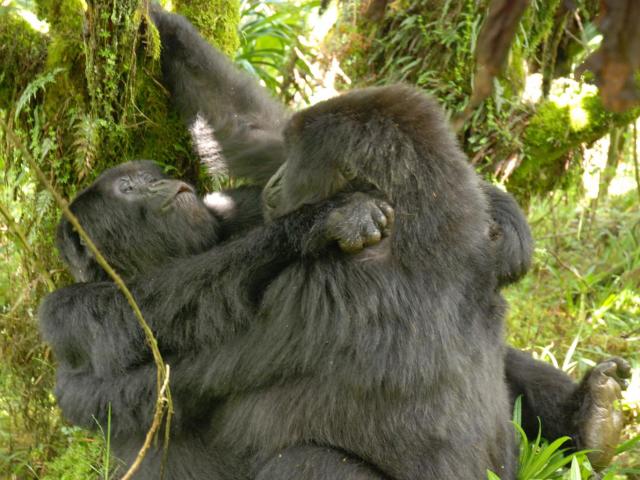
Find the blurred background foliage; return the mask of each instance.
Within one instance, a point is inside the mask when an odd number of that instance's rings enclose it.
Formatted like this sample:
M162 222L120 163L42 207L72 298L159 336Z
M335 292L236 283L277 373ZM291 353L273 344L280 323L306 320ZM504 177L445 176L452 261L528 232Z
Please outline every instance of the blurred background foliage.
M621 405L629 422L620 454L604 478L640 478L639 428L640 398L640 197L637 87L640 83L638 29L623 23L606 32L599 21L602 6L612 6L611 0L493 0L399 0L339 1L175 0L164 5L187 16L213 42L293 109L303 107L349 88L402 81L415 84L437 97L449 113L462 145L478 172L515 194L527 212L537 242L532 272L506 292L510 307L507 335L511 343L580 377L593 363L613 354L626 357L634 366L634 379ZM167 93L158 83L160 47L156 31L145 23L145 2L129 0L0 0L0 116L22 139L59 191L70 198L107 167L128 159L151 158L205 190L213 187L193 156L186 131L169 108ZM0 131L0 258L0 478L115 478L117 471L102 438L64 424L52 398L55 364L38 335L36 312L41 296L68 281L53 245L53 232L60 212ZM586 478L590 469L584 456L578 456L571 468L546 474L522 473L521 478ZM607 68L613 57L631 79L619 87L612 86ZM511 10L513 21L494 22L491 12L497 3ZM632 19L638 5L628 0L614 4ZM487 31L495 28L499 42L487 48ZM531 454L544 453L545 445L532 445Z

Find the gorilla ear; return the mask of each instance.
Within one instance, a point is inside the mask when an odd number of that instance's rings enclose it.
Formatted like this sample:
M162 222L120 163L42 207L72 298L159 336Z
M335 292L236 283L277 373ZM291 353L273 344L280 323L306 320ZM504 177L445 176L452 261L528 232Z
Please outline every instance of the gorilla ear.
M61 256L63 260L70 270L72 275L77 282L87 282L95 280L97 266L90 251L86 247L79 235L67 219L63 218L58 225L56 236L56 243Z

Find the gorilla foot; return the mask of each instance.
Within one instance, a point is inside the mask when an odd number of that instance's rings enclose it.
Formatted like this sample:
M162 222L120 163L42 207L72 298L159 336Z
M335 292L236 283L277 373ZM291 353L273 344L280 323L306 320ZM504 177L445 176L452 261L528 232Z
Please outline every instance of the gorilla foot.
M627 387L627 379L631 374L630 364L617 356L599 363L584 379L581 386L583 398L579 412L578 427L581 448L591 450L588 454L588 458L595 469L600 470L609 465L615 453L616 447L620 439L620 434L624 424L622 413L617 409L615 404L621 397L621 391Z

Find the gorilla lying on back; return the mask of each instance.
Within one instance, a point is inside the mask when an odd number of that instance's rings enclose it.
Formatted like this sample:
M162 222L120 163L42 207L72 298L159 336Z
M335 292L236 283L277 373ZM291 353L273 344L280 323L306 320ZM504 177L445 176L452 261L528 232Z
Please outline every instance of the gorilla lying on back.
M294 258L314 257L336 242L353 248L378 241L387 233L393 219L393 212L386 203L360 194L344 194L315 206L308 206L267 226L253 230L240 239L215 246L218 223L188 184L166 178L153 162L130 162L105 172L93 185L80 194L70 206L107 257L128 281L159 341L159 347L170 359L173 352L198 355L202 346L213 347L222 340L236 336L253 322L261 292L271 279ZM59 363L57 393L62 409L74 420L82 415L78 409L67 411L68 402L80 401L85 410L96 401L101 415L111 399L114 406L131 401L147 404L150 398L140 400L136 397L111 398L92 390L87 380L123 378L129 383L126 372L140 365L154 367L140 330L114 285L99 268L67 221L63 219L57 232L62 255L76 276L95 283L78 284L59 290L45 299L40 312L43 335L52 346ZM203 478L221 467L204 448L198 432L173 437L167 478ZM116 454L130 461L139 448L150 417L142 408L124 412L116 407L113 411L113 446ZM133 435L120 435L127 417L142 413L135 421L140 427ZM159 471L145 465L144 475L154 479ZM90 415L80 421L93 424ZM147 393L144 387L133 395ZM172 294L167 297L158 296L168 291ZM206 412L197 421L206 420ZM152 454L149 463L157 463Z

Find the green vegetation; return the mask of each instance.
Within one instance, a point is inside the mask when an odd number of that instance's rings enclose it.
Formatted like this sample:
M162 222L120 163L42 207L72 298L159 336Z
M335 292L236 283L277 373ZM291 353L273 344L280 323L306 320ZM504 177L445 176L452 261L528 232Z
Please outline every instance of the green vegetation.
M507 337L512 345L530 351L536 356L580 377L598 361L616 354L630 360L634 370L633 381L625 395L622 406L629 424L626 431L627 439L640 435L640 350L640 225L638 221L638 191L634 190L622 195L609 198L593 218L579 193L558 190L544 197L534 197L531 203L529 217L536 243L533 268L523 280L505 291L509 306ZM640 450L635 443L618 458L611 469L612 478L636 478L628 475L637 474L640 463ZM557 477L530 477L543 479Z
M568 14L559 9L568 2L532 0L522 19L501 75L493 81L494 91L465 121L458 136L471 161L485 176L504 184L525 203L537 243L532 272L505 292L509 305L507 334L510 343L579 377L595 362L616 354L631 361L635 376L621 403L629 424L615 462L603 475L605 480L640 479L640 188L637 161L640 144L633 128L640 108L616 115L606 111L588 73L574 79L583 61L602 41L595 24L598 0L576 0L577 10ZM207 187L190 147L188 134L168 104L167 92L158 84L160 46L157 31L148 24L142 2L135 0L8 0L0 5L0 115L9 122L61 193L70 197L107 167L130 158L152 158L176 174ZM475 48L490 0L400 0L390 3L383 18L365 18L363 2L331 2L329 8L337 20L322 39L311 34L323 17L318 12L320 1L173 0L173 9L187 16L203 34L286 103L305 104L317 90L333 91L334 82L345 88L402 81L420 86L438 98L452 116L464 110L472 94ZM109 441L63 423L52 395L55 367L49 351L39 340L36 313L42 295L69 281L52 244L59 211L0 131L0 396L0 477L56 479L116 478L123 473L109 456ZM522 440L520 480L583 479L592 471L584 453L564 458L564 444Z

